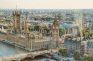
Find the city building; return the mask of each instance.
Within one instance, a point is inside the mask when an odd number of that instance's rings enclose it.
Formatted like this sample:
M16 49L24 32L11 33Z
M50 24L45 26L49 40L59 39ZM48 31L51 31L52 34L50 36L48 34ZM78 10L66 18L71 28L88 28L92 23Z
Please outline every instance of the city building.
M14 25L14 32L16 33L20 33L21 31L21 27L20 29L21 25L21 21L20 20L21 12L16 10L13 12L13 17L14 23L13 21Z
M46 36L43 36L43 33L46 33L41 30L43 29L41 28L40 28L38 29L42 31L30 31L29 31L28 27L27 16L26 19L23 20L19 18L21 18L21 11L16 10L16 11L13 12L13 19L14 23L13 21L14 25L11 29L9 28L12 32L11 33L8 29L7 34L8 35L5 35L4 39L6 39L6 42L13 43L14 43L14 46L18 46L25 49L29 51L35 51L49 49L57 48L63 46L63 44L62 46L63 42L62 38L59 37L59 21L57 17L55 17L53 23L51 27L51 32L52 30L51 35L50 37ZM42 25L43 24L41 21L42 24L41 25L43 26L40 27L44 26ZM2 34L1 36L3 36Z
M80 41L75 40L71 40L73 39L69 37L65 39L64 42L64 47L67 49L68 53L72 54L76 51L80 52L80 44L81 46Z

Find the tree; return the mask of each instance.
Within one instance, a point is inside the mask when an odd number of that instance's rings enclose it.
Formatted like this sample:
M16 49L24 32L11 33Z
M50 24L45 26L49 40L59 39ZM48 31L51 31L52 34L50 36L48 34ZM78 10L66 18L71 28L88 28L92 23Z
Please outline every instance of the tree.
M93 58L87 54L84 54L84 61L93 61Z
M74 52L74 55L73 56L75 60L80 60L80 53L78 52Z
M61 36L65 34L65 29L63 29L59 28L59 36Z
M62 56L67 56L67 49L63 48L64 49L59 49L59 54L60 52Z
M60 27L59 32L59 36L62 36L62 29Z
M87 27L88 28L84 28L83 31L83 33L84 39L88 39L89 38L93 35L93 31L91 31L91 29Z
M34 25L34 30L39 31L40 27L41 26L36 25L35 27Z

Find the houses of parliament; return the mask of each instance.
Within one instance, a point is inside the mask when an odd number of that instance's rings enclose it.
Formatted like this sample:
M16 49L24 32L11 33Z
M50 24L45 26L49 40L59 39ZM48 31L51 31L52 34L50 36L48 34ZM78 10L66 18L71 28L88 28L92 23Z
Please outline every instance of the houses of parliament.
M3 38L6 39L6 42L12 43L15 47L16 46L23 48L28 51L36 51L40 50L51 49L57 48L60 47L58 48L62 47L63 41L61 37L59 37L59 21L57 16L55 16L54 20L51 26L51 36L43 36L43 29L41 28L38 29L41 31L29 31L28 21L27 20L27 16L25 16L25 20L21 20L20 17L21 19L21 11L16 10L12 12L13 19L12 23L13 25L9 27L8 27L6 36ZM3 35L1 36L3 37Z

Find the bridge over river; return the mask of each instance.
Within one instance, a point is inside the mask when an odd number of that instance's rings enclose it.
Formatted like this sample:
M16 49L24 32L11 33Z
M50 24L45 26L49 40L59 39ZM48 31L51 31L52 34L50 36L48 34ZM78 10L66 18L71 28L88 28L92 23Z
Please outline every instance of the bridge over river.
M7 61L16 60L20 61L20 60L25 58L28 57L34 58L35 57L39 55L43 55L44 54L53 52L57 52L57 50L56 49L52 50L46 50L40 51L28 52L23 49L21 49L17 47L15 47L4 42L0 42L0 61Z
M31 52L25 50L28 50L25 48L28 47L29 48L29 46L27 46L26 42L27 43L28 39L27 38L23 38L16 35L12 35L12 34L0 34L0 44L1 44L1 46L0 46L0 55L2 56L0 57L0 61L11 61L11 60L17 60L20 61L22 59L26 58L26 57L30 57L33 58L40 55L44 55L44 54L51 53L51 52L57 52L58 50L56 49L49 50L49 49L48 50L43 50L43 51L35 51L33 52L31 51ZM6 46L4 45L2 46L2 44L7 44L8 46ZM12 48L9 48L9 47L12 47ZM9 49L8 49L9 48ZM1 50L2 49L2 50Z

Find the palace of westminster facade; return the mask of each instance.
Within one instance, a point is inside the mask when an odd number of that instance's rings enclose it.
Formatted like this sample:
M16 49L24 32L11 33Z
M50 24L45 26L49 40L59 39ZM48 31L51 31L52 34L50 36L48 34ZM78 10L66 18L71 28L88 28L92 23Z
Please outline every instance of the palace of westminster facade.
M20 20L21 14L21 12L16 10L16 11L13 12L13 27L9 29L8 30L7 35L7 39L11 42L13 42L15 46L20 46L25 49L29 51L35 51L39 50L52 49L59 48L63 46L63 41L61 37L59 37L59 21L57 17L55 16L54 22L53 23L51 27L51 31L53 31L51 33L52 35L48 37L47 36L43 36L42 33L43 32L35 31L29 31L28 26L27 20L22 21ZM41 28L40 30L42 31ZM23 36L25 37L22 37Z

